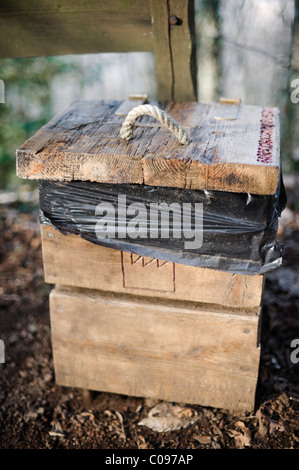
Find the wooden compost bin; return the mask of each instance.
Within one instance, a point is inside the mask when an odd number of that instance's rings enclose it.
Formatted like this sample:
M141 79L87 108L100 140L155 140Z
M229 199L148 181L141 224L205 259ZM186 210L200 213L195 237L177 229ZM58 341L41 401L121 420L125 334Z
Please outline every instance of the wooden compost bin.
M63 217L54 223L50 215L43 210L41 229L45 281L56 285L50 296L51 331L56 382L60 385L218 407L227 409L248 411L254 408L260 356L260 314L265 271L246 272L246 268L240 273L221 265L221 270L209 264L209 253L197 258L207 260L206 264L189 265L186 261L171 262L161 251L161 257L152 256L139 245L137 250L94 243L78 229L65 227ZM75 200L84 185L91 191L104 185L138 185L139 191L146 187L161 188L175 188L180 191L214 191L231 201L240 196L274 199L279 183L280 166L278 110L234 103L202 104L194 102L159 103L190 135L192 143L183 146L158 120L145 116L136 122L133 139L127 142L120 138L120 129L128 111L143 101L129 100L124 102L106 101L78 101L42 128L17 150L17 173L19 177L39 180L54 185L54 197L44 189L43 200L49 195L49 205L55 200L55 187L68 191ZM235 240L236 251L248 248L256 264L262 239L250 238ZM226 233L226 246L231 235Z

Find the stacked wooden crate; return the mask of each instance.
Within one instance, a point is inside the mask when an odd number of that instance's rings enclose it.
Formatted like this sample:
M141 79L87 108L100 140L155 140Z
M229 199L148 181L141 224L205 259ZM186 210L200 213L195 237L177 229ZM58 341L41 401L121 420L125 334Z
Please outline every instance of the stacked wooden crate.
M56 382L61 385L219 407L234 410L253 410L259 369L261 306L264 278L263 262L259 264L255 272L215 268L205 253L205 263L172 262L170 257L149 256L140 243L135 251L118 245L110 247L93 242L76 228L65 228L63 219L59 223L43 210L41 227L45 281L56 285L50 296L51 329ZM142 118L136 126L133 140L125 143L119 135L124 116L137 102L92 102L78 101L40 130L17 151L17 172L20 177L60 182L62 190L72 180L74 201L81 181L88 181L91 192L95 185L108 184L179 188L183 191L212 191L234 194L245 193L248 201L256 195L275 199L279 181L279 123L277 110L237 104L164 103L163 108L186 129L193 142L184 147L156 121L150 118ZM251 246L249 252L260 251L262 241ZM251 260L241 259L241 266L247 265ZM268 215L264 227L270 223Z

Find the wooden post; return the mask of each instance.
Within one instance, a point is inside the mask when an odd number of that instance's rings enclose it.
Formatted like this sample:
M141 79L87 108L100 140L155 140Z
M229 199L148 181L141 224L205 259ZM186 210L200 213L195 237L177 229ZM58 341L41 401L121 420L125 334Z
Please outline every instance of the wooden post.
M194 20L194 0L151 0L151 6L154 41L154 48L156 68L157 94L158 100L163 101L169 100L176 101L197 101L196 70Z
M155 55L158 101L197 101L196 84L194 0L153 0L149 3L145 0L129 0L125 2L121 0L94 2L70 0L67 5L56 0L49 2L41 0L38 4L32 0L25 3L20 0L13 0L0 6L0 57L28 57L105 52L154 51Z

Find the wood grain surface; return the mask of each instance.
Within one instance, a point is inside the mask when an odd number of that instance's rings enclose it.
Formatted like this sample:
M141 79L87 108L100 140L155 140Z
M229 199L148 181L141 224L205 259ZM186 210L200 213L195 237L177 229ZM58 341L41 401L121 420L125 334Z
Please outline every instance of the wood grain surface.
M247 315L255 314L255 309L261 305L264 280L264 275L249 276L233 274L226 272L171 263L127 253L93 244L76 235L64 235L50 225L41 225L44 271L45 281L52 284L56 284L130 294L149 297L163 298L171 300L184 300L192 302L215 304L222 307L242 308Z
M176 101L196 101L197 97L197 76L195 46L195 26L194 1L170 0L151 0L152 21L153 35L153 42L155 58L157 93L158 100L163 101L171 100ZM177 23L170 24L169 19L171 17L177 19Z
M115 114L121 103L113 101L76 101L66 110L43 127L17 150L17 173L20 178L59 180L85 180L101 182L141 184L192 189L209 189L267 195L275 193L278 185L280 165L279 130L279 112L277 108L263 108L256 106L221 104L202 104L194 102L171 102L159 105L182 125L191 136L192 142L188 145L182 146L173 134L152 117L144 116L137 121L132 141L127 142L120 139L120 130L124 117Z
M0 57L19 57L52 56L66 54L77 54L107 52L152 51L153 45L150 3L145 0L98 0L42 0L38 2L31 0L24 2L20 0L12 0L8 2L1 2L0 7Z
M56 286L50 297L50 310L54 365L56 382L60 385L137 396L150 397L184 403L190 403L241 411L252 411L254 407L260 352L258 332L259 324L259 312L254 316L226 314L188 306L178 303L174 306L169 304L135 299L130 301L114 296L105 296L94 291L63 289Z
M194 0L188 0L77 0L41 0L37 2L33 0L11 0L7 2L0 2L0 57L24 57L53 56L69 54L86 54L106 52L122 52L147 51L154 52L158 100L197 100L196 90L197 82ZM178 24L170 25L169 19L170 15L176 15L180 20Z

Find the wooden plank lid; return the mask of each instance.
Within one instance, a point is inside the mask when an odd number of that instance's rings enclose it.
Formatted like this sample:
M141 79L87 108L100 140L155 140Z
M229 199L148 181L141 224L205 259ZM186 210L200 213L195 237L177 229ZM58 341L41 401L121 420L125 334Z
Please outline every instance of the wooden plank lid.
M136 121L132 140L124 141L119 134L127 112L139 103L133 100L129 102L109 101L78 101L74 102L68 109L53 119L22 145L17 151L17 175L22 178L67 181L74 180L164 186L191 189L201 189L238 192L267 195L273 194L277 191L280 168L279 127L279 110L275 108L244 105L233 101L224 101L219 103L205 104L194 102L184 102L152 103L163 109L184 128L192 141L187 145L182 145L174 134L157 120L150 116L144 115Z

